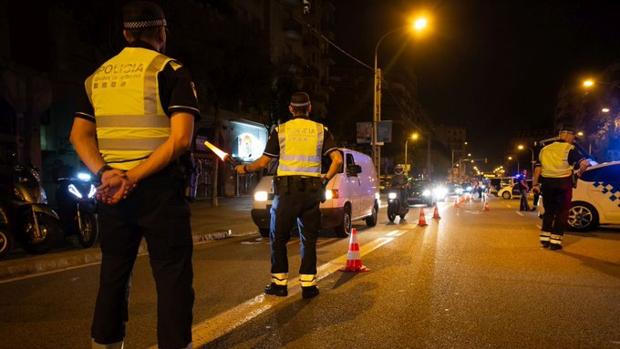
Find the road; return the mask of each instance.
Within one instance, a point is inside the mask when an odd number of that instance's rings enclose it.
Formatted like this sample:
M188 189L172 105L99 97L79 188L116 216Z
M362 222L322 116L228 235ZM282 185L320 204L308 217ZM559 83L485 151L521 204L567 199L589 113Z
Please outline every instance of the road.
M620 230L602 229L592 233L566 235L564 251L555 252L540 248L537 240L539 219L532 213L517 214L518 202L492 199L489 211L482 211L479 203L464 204L458 209L447 203L440 206L442 219L436 222L427 211L428 227L417 227L417 209L411 209L408 222L388 224L382 209L379 224L371 229L358 225L363 261L372 271L358 274L341 273L336 269L343 264L348 242L326 233L321 236L318 250L321 296L311 300L302 300L295 284L286 299L260 296L262 289L269 279L269 251L267 242L256 235L209 242L195 246L195 348L472 348L489 347L512 348L551 347L620 348ZM98 264L0 284L0 348L89 348L89 329L98 279ZM137 261L132 284L130 314L126 348L147 348L155 345L156 301L146 255ZM297 273L299 240L289 242L292 281ZM235 224L249 224L249 216L241 216Z

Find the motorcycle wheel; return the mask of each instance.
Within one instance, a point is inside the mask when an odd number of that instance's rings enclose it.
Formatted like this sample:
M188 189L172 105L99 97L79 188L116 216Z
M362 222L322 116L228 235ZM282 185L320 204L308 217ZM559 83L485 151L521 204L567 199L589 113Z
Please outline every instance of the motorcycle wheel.
M389 205L391 206L388 206L387 214L388 216L388 220L392 223L393 223L397 215L395 211L394 213L394 208L392 206L394 205Z
M61 230L59 224L54 218L42 213L36 212L41 236L37 237L35 234L35 224L32 215L32 211L26 211L23 216L20 234L20 238L22 246L28 253L35 254L42 254L48 252L60 234Z
M8 229L2 228L0 228L0 259L7 255L12 248L13 244L12 236L9 232Z
M82 212L79 217L76 213L75 218L75 226L78 233L78 239L81 246L85 248L89 248L93 246L96 242L98 238L98 220L96 214ZM81 221L81 225L78 221L79 218Z

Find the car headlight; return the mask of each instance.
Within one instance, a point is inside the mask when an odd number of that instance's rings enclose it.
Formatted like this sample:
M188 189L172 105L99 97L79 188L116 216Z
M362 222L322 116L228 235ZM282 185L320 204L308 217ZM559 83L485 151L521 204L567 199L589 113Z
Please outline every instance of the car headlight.
M446 188L442 186L438 186L433 189L433 194L434 196L442 198L446 196L447 194L447 188Z
M388 195L388 199L393 200L397 198L397 193L393 192L390 192Z
M431 195L431 191L427 189L425 189L422 193L423 196L427 197Z
M257 201L261 202L269 200L268 199L268 193L265 191L256 191L254 194L254 200Z
M77 178L82 181L86 182L91 181L92 177L89 173L84 172L80 172L78 173L77 174Z
M469 187L466 187L467 192L468 191L472 191L473 187L471 186L467 186Z
M96 187L92 184L91 183L89 191L88 196L89 199L94 197L96 193Z
M69 184L68 189L69 192L77 198L80 199L84 198L83 197L81 193L79 191L75 186L74 184Z
M463 189L461 188L457 188L455 191L456 194L459 195L463 194Z

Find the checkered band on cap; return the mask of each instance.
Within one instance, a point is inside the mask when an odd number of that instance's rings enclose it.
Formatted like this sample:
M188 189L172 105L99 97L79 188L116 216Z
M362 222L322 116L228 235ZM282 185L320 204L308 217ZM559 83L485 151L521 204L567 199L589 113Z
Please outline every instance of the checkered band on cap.
M167 24L166 19L161 18L163 19L150 20L136 21L128 21L123 23L123 27L128 30L141 29L153 27L164 26L168 25Z

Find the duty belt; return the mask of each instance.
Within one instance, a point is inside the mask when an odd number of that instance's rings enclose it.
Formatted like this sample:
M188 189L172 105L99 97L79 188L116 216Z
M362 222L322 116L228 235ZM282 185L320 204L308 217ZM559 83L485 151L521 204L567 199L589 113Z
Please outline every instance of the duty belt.
M320 177L300 176L278 176L274 178L274 190L276 194L295 192L316 192L321 189L321 181Z

